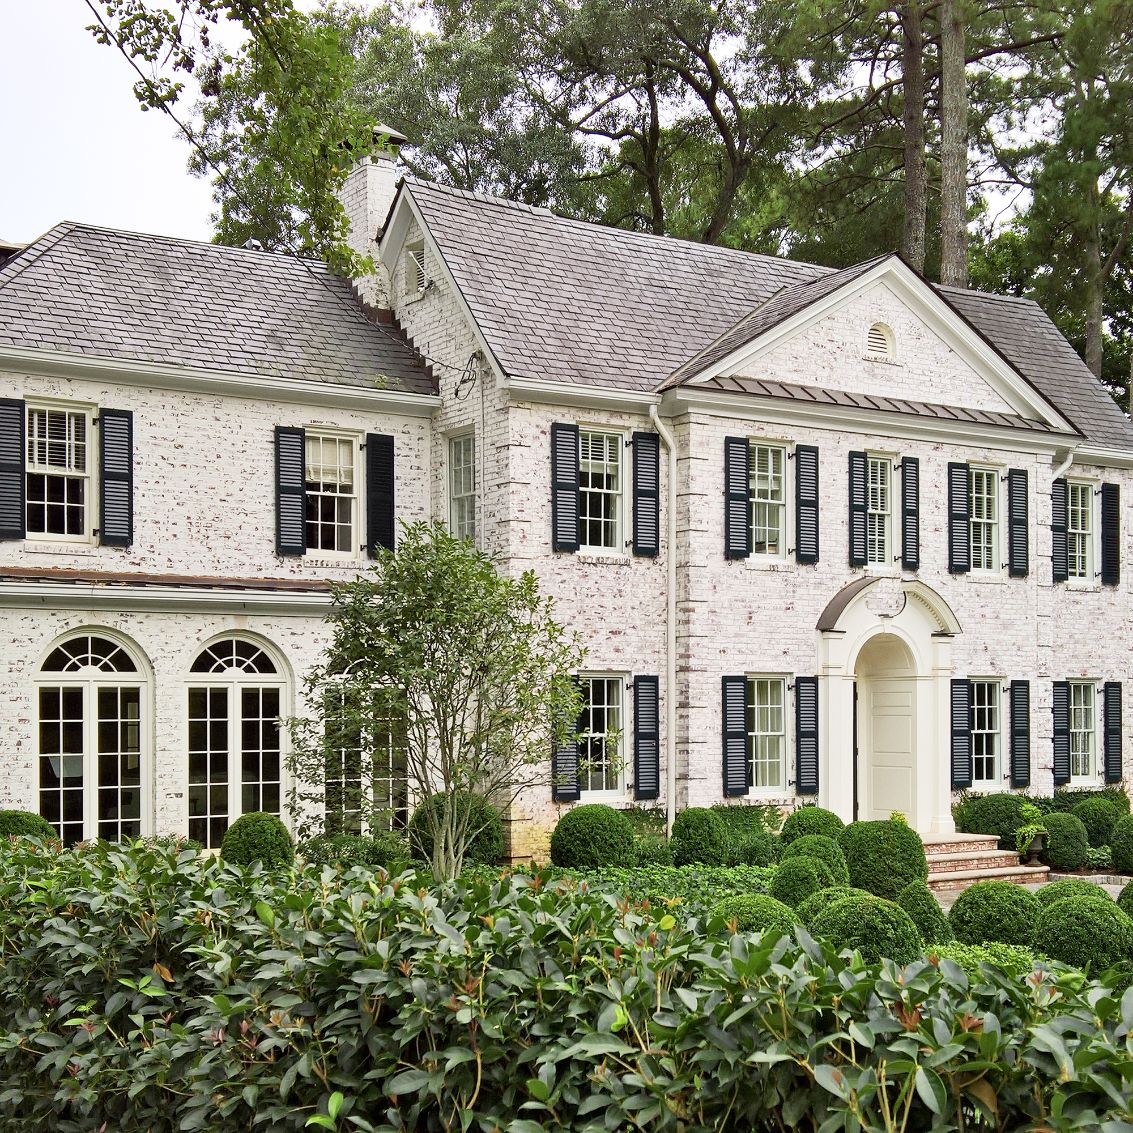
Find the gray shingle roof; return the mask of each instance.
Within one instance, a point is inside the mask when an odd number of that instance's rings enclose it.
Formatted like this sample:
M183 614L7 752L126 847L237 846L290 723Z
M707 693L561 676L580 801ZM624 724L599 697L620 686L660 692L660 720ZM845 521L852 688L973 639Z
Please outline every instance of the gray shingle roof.
M59 224L0 269L0 344L265 376L395 389L424 394L435 393L434 382L419 357L392 328L377 327L361 313L348 281L332 275L322 263L273 254L67 223Z

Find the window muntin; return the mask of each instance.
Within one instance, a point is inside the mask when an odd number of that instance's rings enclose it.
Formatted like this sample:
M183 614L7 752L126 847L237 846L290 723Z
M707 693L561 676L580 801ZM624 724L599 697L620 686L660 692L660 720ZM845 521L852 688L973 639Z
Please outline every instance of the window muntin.
M756 789L777 789L783 787L786 746L786 679L779 677L754 677L747 680L746 724L748 737L748 786Z
M1070 681L1069 686L1069 739L1071 780L1092 780L1096 778L1097 719L1095 686L1092 682Z
M622 677L596 677L581 677L583 705L580 721L578 746L580 791L584 794L620 794L624 792L624 761L621 754L624 735L624 682Z
M971 570L1000 571L999 540L1000 506L999 474L996 470L972 467L970 471L970 530Z
M1001 683L996 680L972 680L971 685L971 698L972 724L971 731L973 774L973 783L984 786L990 786L998 783L1000 777L1002 746Z
M867 549L866 560L868 564L887 565L891 562L892 493L892 461L886 457L867 456L867 500L866 523Z
M1068 481L1067 486L1067 550L1068 578L1089 581L1093 580L1093 511L1094 489L1091 483Z
M582 550L624 551L622 537L622 454L624 440L621 434L580 429L579 543Z
M355 535L358 500L357 441L346 437L316 434L308 430L305 435L305 496L306 506L305 525L307 550L354 556L359 545Z
M26 499L25 518L27 535L69 540L88 540L92 530L91 501L91 419L89 410L30 406L26 409L26 458L25 469Z
M785 556L786 523L786 485L785 481L786 451L785 447L752 443L750 447L750 495L752 511L752 554L778 558Z
M450 529L455 538L474 541L476 533L476 491L475 442L472 433L452 438L449 443Z

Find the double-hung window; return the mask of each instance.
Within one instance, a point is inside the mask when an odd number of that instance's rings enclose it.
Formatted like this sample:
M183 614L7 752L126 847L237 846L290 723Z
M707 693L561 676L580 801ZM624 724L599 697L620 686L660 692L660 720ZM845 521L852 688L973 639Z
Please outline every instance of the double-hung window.
M1094 575L1094 525L1093 512L1094 486L1089 482L1067 481L1067 572L1068 578L1092 583Z
M584 551L624 551L623 534L623 461L624 437L619 433L579 429L579 481L578 508L580 549Z
M304 442L304 458L306 545L309 552L353 557L357 555L360 541L358 537L358 470L357 465L358 443L355 438L317 433L307 429Z
M866 528L867 564L888 565L892 559L892 461L887 457L867 456L867 497Z
M971 717L972 777L974 787L989 788L998 784L1001 773L1002 741L1001 683L997 680L977 679L971 681Z
M92 415L90 409L28 405L26 411L26 536L79 541L89 540L92 534Z
M450 531L456 538L475 541L476 531L476 460L474 435L469 433L450 439L449 444L449 471Z
M783 788L787 740L786 726L787 714L787 680L782 677L748 677L747 686L748 786L755 789L779 789Z
M1092 682L1071 680L1068 684L1069 700L1069 743L1071 780L1094 781L1097 776L1097 708L1096 687Z
M753 442L750 448L750 494L752 514L752 554L774 558L784 558L786 551L787 509L786 480L787 451L783 446L762 444Z
M994 469L971 467L970 472L970 526L971 570L976 571L997 572L1001 569L999 546L1000 501L999 496L999 473Z
M583 706L580 716L578 736L579 786L582 794L622 794L625 789L625 761L622 754L625 740L625 682L623 677L602 675L580 677Z

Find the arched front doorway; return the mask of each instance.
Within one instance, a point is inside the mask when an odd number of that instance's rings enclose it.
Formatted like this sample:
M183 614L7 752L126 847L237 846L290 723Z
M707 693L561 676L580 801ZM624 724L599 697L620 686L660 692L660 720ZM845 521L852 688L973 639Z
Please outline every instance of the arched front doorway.
M855 778L855 816L861 819L883 819L898 811L909 819L916 814L917 780L916 720L917 698L916 678L913 655L902 640L891 634L881 633L869 639L857 655L855 674L857 702L856 723L857 772Z

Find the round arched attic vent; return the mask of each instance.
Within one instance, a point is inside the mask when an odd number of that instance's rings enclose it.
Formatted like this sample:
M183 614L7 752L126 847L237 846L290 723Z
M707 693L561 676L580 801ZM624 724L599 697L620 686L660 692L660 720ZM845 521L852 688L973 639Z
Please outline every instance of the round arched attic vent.
M872 325L868 331L866 352L869 357L890 361L894 359L895 353L895 339L891 328L886 324L878 322Z

